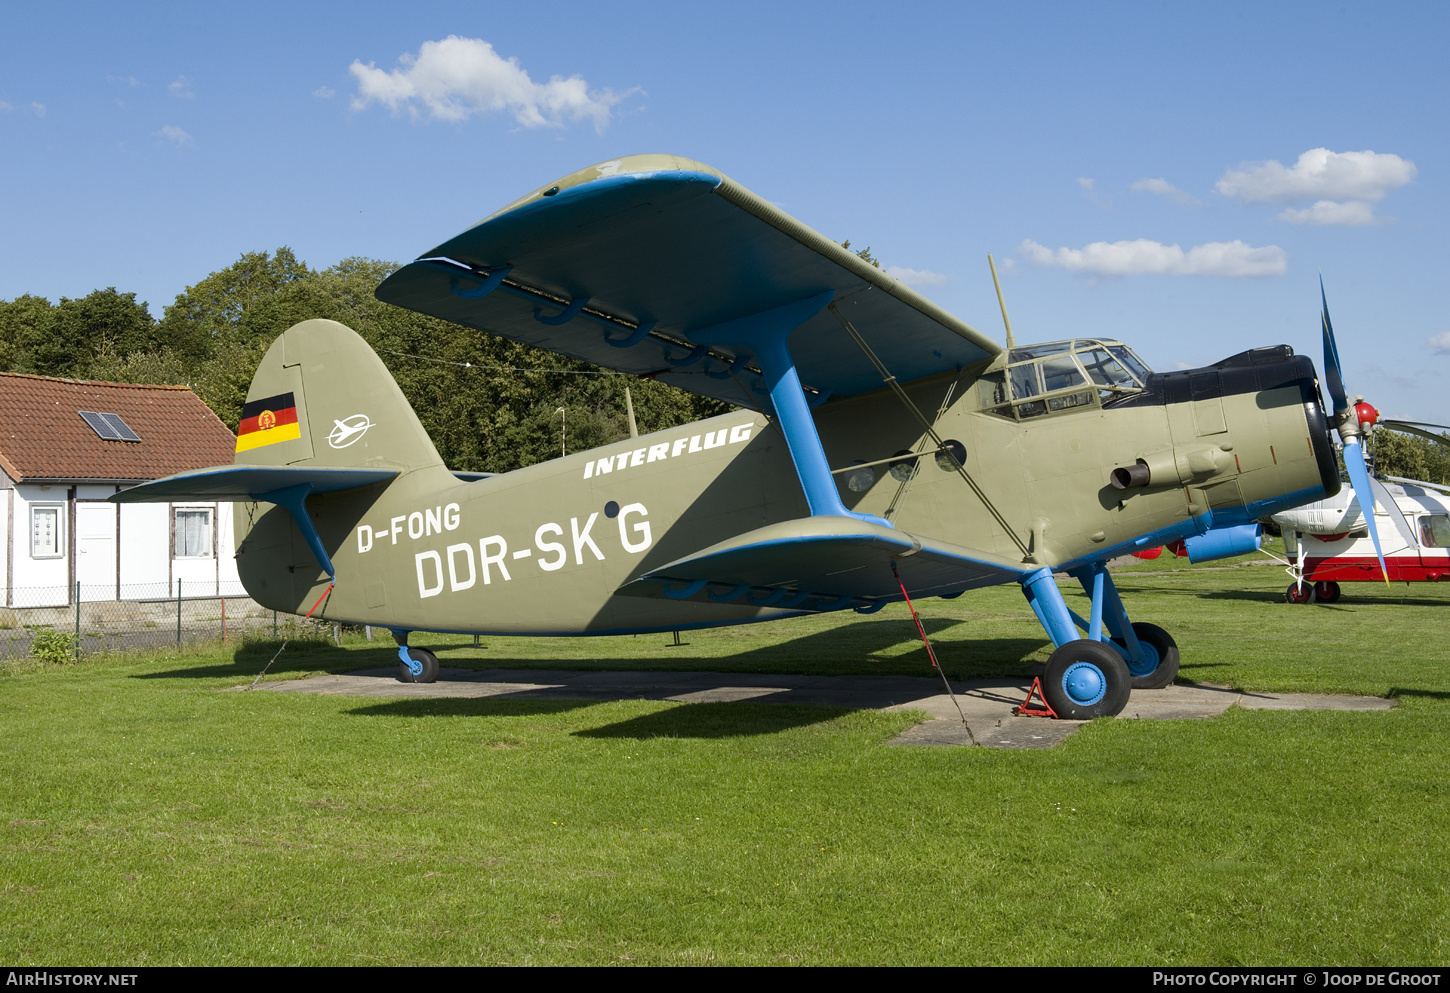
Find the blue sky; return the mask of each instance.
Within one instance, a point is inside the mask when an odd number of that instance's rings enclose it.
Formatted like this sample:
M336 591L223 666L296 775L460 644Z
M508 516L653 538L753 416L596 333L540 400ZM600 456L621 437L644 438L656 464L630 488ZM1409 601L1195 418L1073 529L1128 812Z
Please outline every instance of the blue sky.
M389 4L6 4L0 25L0 299L32 292L55 300L112 285L146 300L156 316L187 286L247 252L287 245L317 268L354 255L404 261L536 186L597 161L652 150L704 160L829 236L865 248L940 305L1000 340L1002 327L984 256L996 256L1019 342L1086 336L1121 337L1160 370L1205 364L1247 347L1287 342L1319 359L1317 271L1323 269L1349 387L1391 415L1449 423L1450 323L1437 296L1447 278L1447 121L1450 8L1442 4L1062 4L642 3L519 5L437 2L408 9Z

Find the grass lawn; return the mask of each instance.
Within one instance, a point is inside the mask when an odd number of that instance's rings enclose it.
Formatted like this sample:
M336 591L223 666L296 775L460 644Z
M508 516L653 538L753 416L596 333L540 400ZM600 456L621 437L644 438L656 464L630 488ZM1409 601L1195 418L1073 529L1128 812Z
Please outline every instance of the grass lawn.
M1050 751L885 746L914 716L756 703L688 704L649 701L391 700L219 691L252 680L277 644L205 647L162 655L95 658L62 668L10 665L0 679L0 960L20 964L1444 964L1450 960L1450 857L1443 834L1450 819L1450 680L1443 641L1450 589L1348 585L1336 606L1288 606L1281 595L1289 579L1272 567L1185 568L1182 561L1122 569L1117 578L1130 614L1172 631L1184 652L1181 679L1261 689L1367 693L1398 698L1393 712L1248 712L1195 721L1096 721ZM601 639L431 638L445 666L670 669L931 675L904 607L869 616L833 615L704 632ZM1046 642L1017 590L1000 588L920 605L949 675L1022 674L1047 657ZM340 648L318 639L290 646L265 679L390 663L389 647L352 638Z

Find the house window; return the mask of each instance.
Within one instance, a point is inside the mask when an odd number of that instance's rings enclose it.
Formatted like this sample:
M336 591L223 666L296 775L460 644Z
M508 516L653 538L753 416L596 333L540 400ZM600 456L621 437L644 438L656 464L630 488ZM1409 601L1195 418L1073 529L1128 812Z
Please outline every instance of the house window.
M61 558L64 553L64 546L62 540L62 505L38 505L30 507L30 529L31 557L37 559Z
M212 513L211 509L176 509L175 514L175 553L177 558L210 558L212 554L212 541L211 537Z

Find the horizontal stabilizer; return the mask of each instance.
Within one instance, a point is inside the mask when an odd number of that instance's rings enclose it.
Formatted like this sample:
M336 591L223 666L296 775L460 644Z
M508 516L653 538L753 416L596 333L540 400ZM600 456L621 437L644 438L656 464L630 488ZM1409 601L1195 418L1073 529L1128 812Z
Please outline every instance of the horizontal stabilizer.
M841 609L848 606L864 610L902 597L893 564L912 596L952 596L969 589L1018 580L1028 571L1008 561L852 518L829 516L815 516L775 524L735 537L697 553L653 569L617 590L618 594L814 611Z
M204 468L180 473L127 489L109 498L114 503L168 502L178 500L223 500L246 501L264 499L270 494L308 484L311 494L331 493L387 481L399 473L390 469L342 468L311 466L263 466L233 465Z

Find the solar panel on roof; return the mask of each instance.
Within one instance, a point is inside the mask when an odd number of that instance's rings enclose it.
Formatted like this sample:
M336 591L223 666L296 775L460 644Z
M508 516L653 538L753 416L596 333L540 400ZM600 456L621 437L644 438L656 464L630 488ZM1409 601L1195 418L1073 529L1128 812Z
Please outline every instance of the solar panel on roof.
M78 411L79 414L98 436L105 440L139 442L140 438L124 421L118 414L106 412Z

